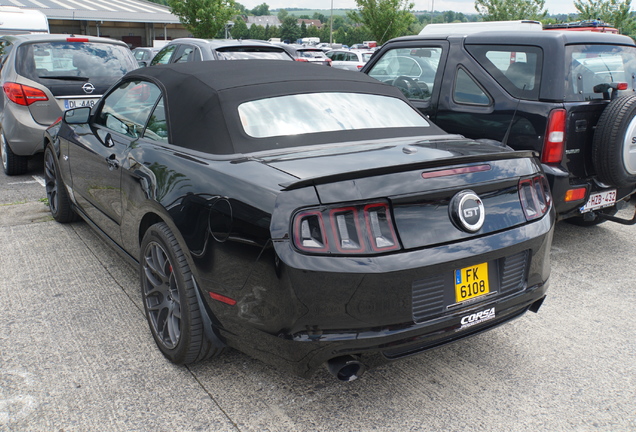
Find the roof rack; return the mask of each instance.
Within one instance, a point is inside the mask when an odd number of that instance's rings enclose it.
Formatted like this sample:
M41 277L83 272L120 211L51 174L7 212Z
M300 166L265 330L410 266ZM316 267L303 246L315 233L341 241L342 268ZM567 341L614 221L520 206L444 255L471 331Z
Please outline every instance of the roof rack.
M610 33L619 34L618 29L614 28L611 24L606 23L600 20L582 20L582 21L566 23L552 24L548 24L543 26L544 30L558 30L581 31L588 31Z

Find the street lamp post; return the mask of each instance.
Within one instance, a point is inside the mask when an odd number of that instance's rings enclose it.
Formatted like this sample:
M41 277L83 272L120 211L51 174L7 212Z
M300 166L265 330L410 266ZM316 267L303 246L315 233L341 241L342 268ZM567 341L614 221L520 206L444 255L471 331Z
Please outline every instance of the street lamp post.
M330 47L333 43L333 0L331 0L331 4L330 23Z

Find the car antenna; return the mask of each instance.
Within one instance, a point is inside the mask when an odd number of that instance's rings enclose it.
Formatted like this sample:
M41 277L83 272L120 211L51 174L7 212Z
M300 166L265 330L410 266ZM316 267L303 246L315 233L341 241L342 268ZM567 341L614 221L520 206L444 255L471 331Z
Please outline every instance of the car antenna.
M511 130L512 126L513 126L518 109L521 99L520 97L517 101L517 103L510 122L508 127L502 140L502 144L507 147L507 141L509 137ZM524 91L526 87L525 83L522 90L523 91Z

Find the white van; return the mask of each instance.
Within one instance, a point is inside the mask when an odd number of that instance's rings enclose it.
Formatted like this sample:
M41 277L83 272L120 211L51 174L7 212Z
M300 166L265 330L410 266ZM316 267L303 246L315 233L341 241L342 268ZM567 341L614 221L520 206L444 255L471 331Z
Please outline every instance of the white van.
M542 31L542 25L539 21L527 20L518 20L516 21L500 21L478 22L428 24L421 30L420 35L441 34L469 34L486 31Z
M13 34L45 33L49 33L49 26L47 16L39 10L18 8L13 6L0 6L0 35Z

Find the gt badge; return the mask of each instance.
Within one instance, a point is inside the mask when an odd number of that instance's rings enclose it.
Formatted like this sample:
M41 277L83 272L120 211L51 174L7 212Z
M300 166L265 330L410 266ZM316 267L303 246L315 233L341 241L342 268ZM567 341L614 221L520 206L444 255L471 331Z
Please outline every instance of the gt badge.
M470 190L466 190L458 193L452 198L449 207L450 217L453 222L458 228L470 233L478 232L483 226L485 218L485 212L483 203L476 193Z

